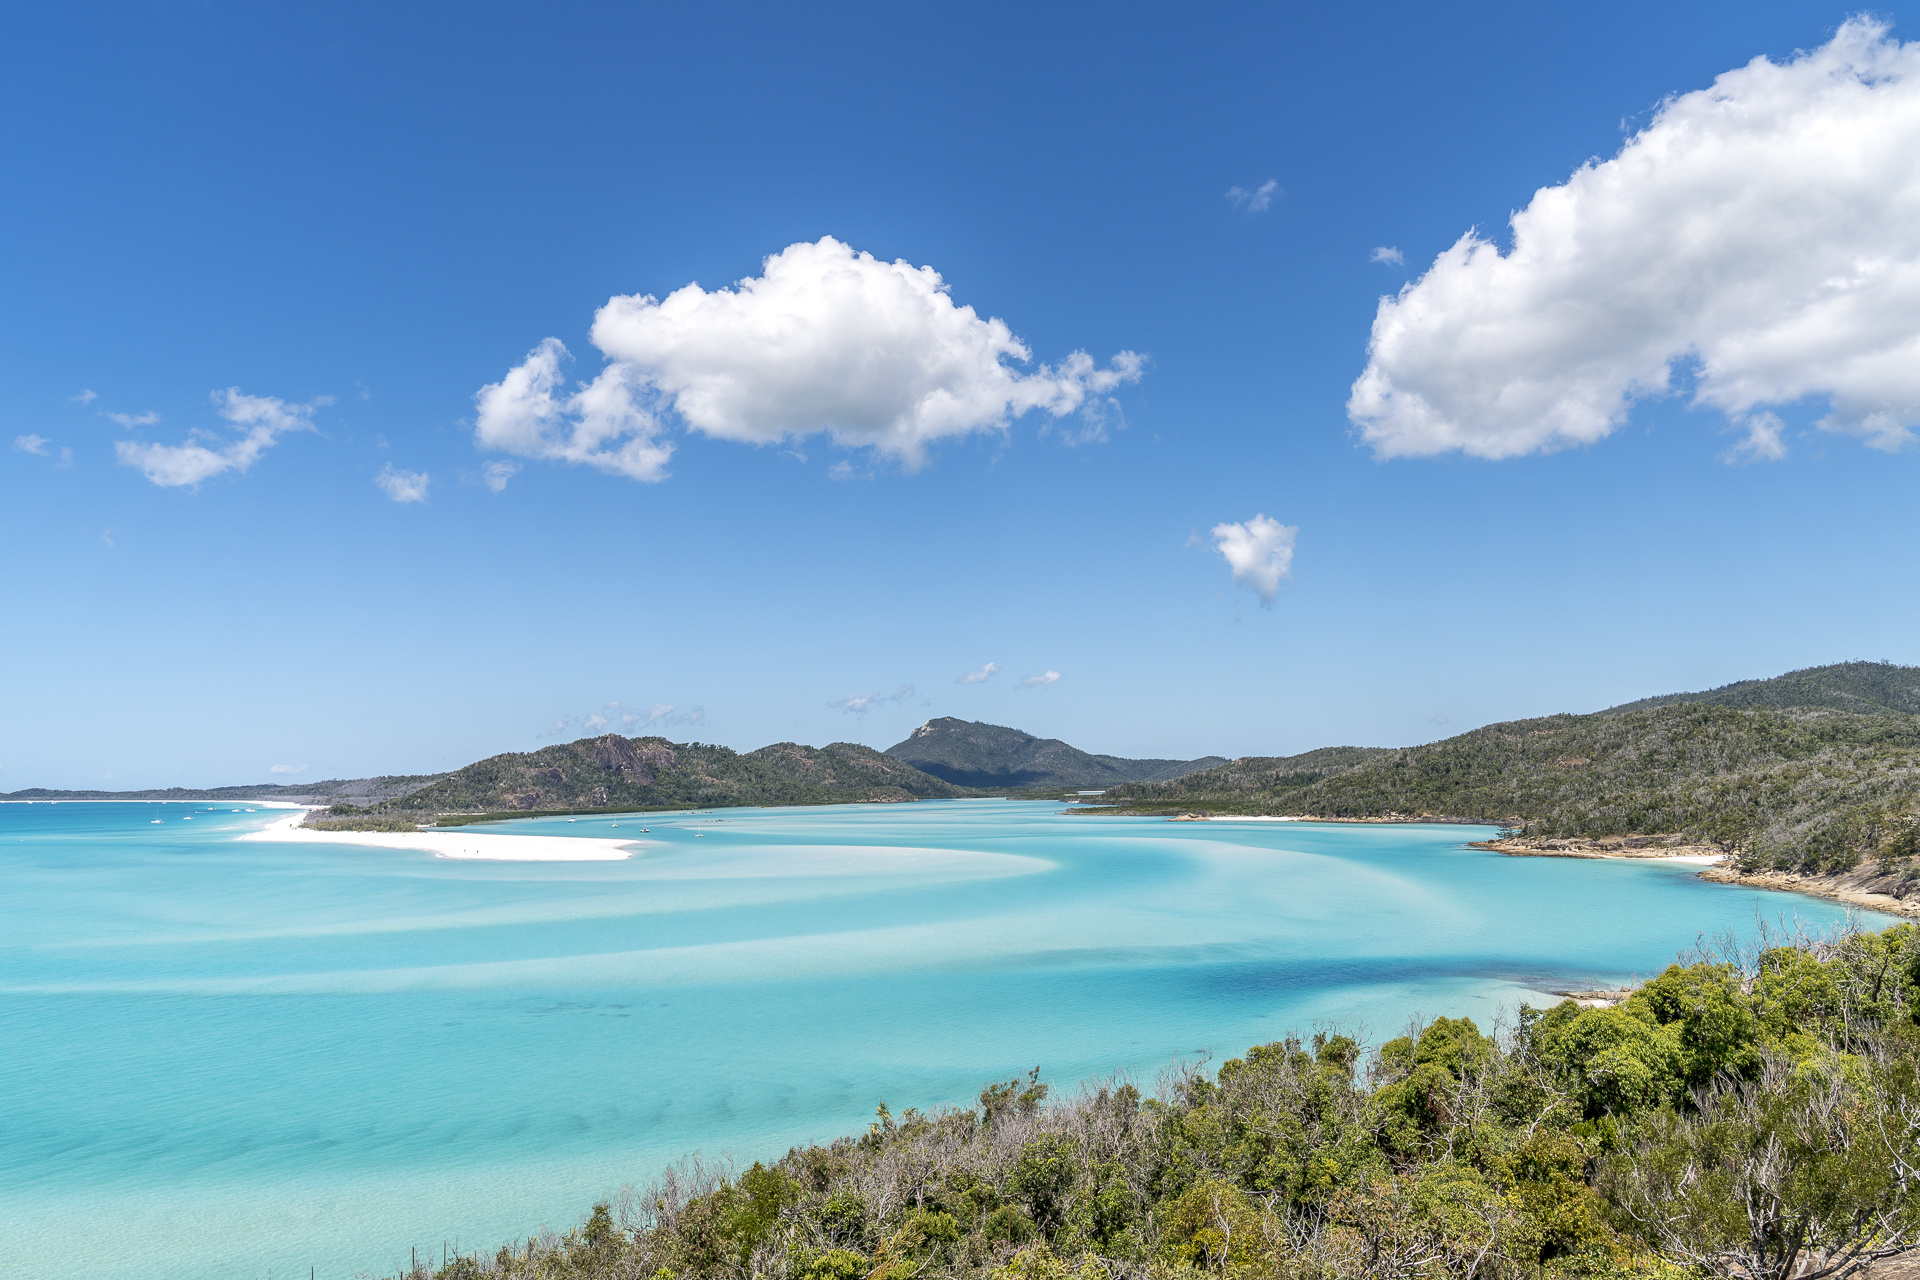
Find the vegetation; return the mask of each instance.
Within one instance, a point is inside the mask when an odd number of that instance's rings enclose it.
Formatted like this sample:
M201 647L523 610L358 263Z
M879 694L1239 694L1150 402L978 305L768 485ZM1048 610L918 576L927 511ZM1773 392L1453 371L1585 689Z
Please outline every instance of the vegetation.
M1851 662L1794 671L1778 677L1736 682L1710 691L1665 695L1636 701L1611 709L1616 712L1691 702L1747 709L1819 708L1865 714L1920 714L1920 668L1873 662Z
M1426 746L1395 750L1339 748L1282 759L1247 758L1170 783L1128 785L1111 790L1106 798L1133 812L1199 811L1292 813L1333 818L1429 817L1506 824L1529 836L1591 836L1637 833L1677 833L1739 853L1743 867L1833 873L1902 849L1920 806L1920 717L1809 710L1744 710L1699 703L1680 703L1636 711L1546 718L1494 725Z
M381 811L419 811L474 814L593 811L890 801L960 797L968 792L858 743L836 743L820 749L785 742L743 754L713 744L674 744L659 736L635 739L609 734L527 753L504 753L462 768L417 791L377 807Z
M300 825L305 828L326 831L376 831L411 832L434 822L433 814L415 811L394 811L372 812L348 802L331 805L324 811L311 811Z
M920 770L962 787L1020 791L1103 788L1130 781L1164 781L1227 762L1219 756L1194 760L1132 759L1087 753L1056 739L1039 739L1015 729L943 716L926 722L885 754L905 761Z
M1672 967L1616 1007L1530 1009L1501 1037L1487 1035L1468 1018L1442 1018L1365 1053L1351 1037L1326 1033L1259 1046L1210 1075L1187 1066L1166 1073L1153 1098L1122 1082L1052 1105L1037 1073L986 1088L974 1109L892 1114L883 1104L866 1135L801 1149L736 1175L690 1162L641 1195L597 1206L581 1228L414 1271L448 1280L482 1277L829 1280L977 1277L983 1280L1196 1280L1200 1277L1372 1278L1847 1277L1920 1241L1920 929L1904 924L1880 934L1766 940L1746 951L1724 946Z

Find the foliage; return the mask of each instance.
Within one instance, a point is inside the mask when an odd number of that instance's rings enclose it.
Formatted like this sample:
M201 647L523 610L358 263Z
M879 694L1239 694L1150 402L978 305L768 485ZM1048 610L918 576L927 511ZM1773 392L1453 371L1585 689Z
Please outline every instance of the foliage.
M960 786L1026 793L1107 787L1130 781L1164 781L1227 762L1218 756L1194 760L1134 759L1088 753L1057 739L1039 739L1016 729L944 716L927 722L885 752L925 772Z
M1492 1036L1468 1018L1441 1018L1365 1053L1352 1037L1327 1034L1258 1046L1209 1075L1192 1067L1170 1071L1153 1098L1122 1081L1056 1102L1036 1073L987 1086L974 1109L894 1114L883 1105L865 1134L796 1150L734 1177L690 1161L641 1196L597 1207L580 1230L461 1260L438 1277L868 1280L1196 1280L1213 1277L1573 1279L1580 1277L1848 1277L1920 1240L1920 927L1905 924L1879 934L1781 941L1674 965L1615 1007L1528 1009L1508 1035Z
M1401 750L1343 748L1278 759L1246 758L1169 783L1130 784L1109 790L1107 798L1130 812L1186 810L1285 813L1344 819L1429 817L1504 825L1530 836L1589 836L1669 832L1736 851L1749 869L1789 869L1830 873L1847 870L1908 836L1920 804L1920 716L1808 710L1737 709L1700 703L1679 703L1640 710L1581 716L1565 715L1493 725L1433 744Z
M470 765L379 809L474 815L589 812L884 801L959 797L970 793L858 743L836 743L820 749L784 742L744 754L714 744L676 744L659 737L632 739L608 734L526 753L505 753Z

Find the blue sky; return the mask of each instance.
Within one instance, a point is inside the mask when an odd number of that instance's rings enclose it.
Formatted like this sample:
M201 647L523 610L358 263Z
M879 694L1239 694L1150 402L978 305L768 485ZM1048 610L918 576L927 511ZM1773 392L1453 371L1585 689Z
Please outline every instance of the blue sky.
M1765 108L1813 85L1810 57L1905 59L1901 26L1834 42L1848 8L1750 4L1421 6L326 6L314 9L156 4L23 11L0 58L4 352L0 370L0 534L7 552L0 788L220 783L435 770L608 727L750 748L783 739L891 744L931 715L987 719L1119 755L1277 754L1337 743L1408 744L1479 725L1859 657L1920 662L1911 399L1900 343L1920 331L1900 191L1799 159L1792 120L1734 139L1695 92L1762 55L1791 74L1739 81L1723 97ZM639 380L621 439L671 451L647 479L565 453L566 397L609 367L589 331L609 298L724 290L826 236L884 264L932 268L975 327L940 312L959 342L997 317L1032 355L972 357L1047 404L976 415L902 452L850 418L901 389L853 402L842 367L804 353L782 365L703 310L684 322L706 355L660 354L665 312L645 302L614 363ZM1679 137L1689 109L1709 152L1661 162L1649 142L1566 197L1585 217L1571 268L1547 206L1524 236L1508 217L1654 126ZM544 418L486 419L477 398L554 337L572 354ZM1898 77L1861 73L1839 110L1855 136L1905 151ZM1786 276L1869 259L1894 265L1845 317L1809 308ZM767 406L698 416L719 360ZM1403 335L1368 355L1381 299L1414 282ZM1349 394L1371 366L1399 396L1352 415ZM1699 209L1740 226L1679 252ZM1477 264L1441 258L1472 227L1491 245ZM875 345L823 325L834 358ZM1250 548L1237 581L1219 527ZM1071 353L1116 376L1068 378Z

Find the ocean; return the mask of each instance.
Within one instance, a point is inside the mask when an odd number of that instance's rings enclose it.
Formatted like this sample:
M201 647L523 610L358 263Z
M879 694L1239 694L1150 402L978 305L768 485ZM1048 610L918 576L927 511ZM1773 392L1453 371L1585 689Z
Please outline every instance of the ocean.
M499 1243L577 1224L593 1203L692 1154L741 1166L864 1127L875 1109L969 1104L984 1084L1038 1068L1061 1091L1124 1074L1147 1090L1174 1060L1218 1062L1283 1035L1338 1027L1380 1041L1421 1017L1464 1014L1496 1026L1553 987L1615 983L1656 972L1705 933L1754 933L1761 919L1834 929L1846 912L1822 900L1702 883L1687 865L1505 857L1463 847L1491 831L1460 826L1173 822L1066 815L1055 802L956 801L533 820L491 829L647 841L633 860L589 863L464 861L346 845L234 841L279 815L230 803L0 804L0 1276L40 1280L348 1277Z

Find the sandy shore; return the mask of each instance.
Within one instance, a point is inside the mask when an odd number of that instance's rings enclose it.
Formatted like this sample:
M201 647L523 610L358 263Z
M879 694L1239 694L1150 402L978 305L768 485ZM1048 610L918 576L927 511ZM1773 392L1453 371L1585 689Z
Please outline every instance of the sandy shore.
M254 841L341 844L429 853L443 858L513 861L604 861L629 859L652 841L481 833L462 828L408 832L353 831L323 831L300 828L307 810L303 807L257 831L235 837L241 841Z
M1529 838L1469 842L1468 847L1519 857L1545 857L1653 861L1708 867L1722 865L1726 855L1712 846L1679 843L1678 838L1633 836L1590 839L1577 837Z

